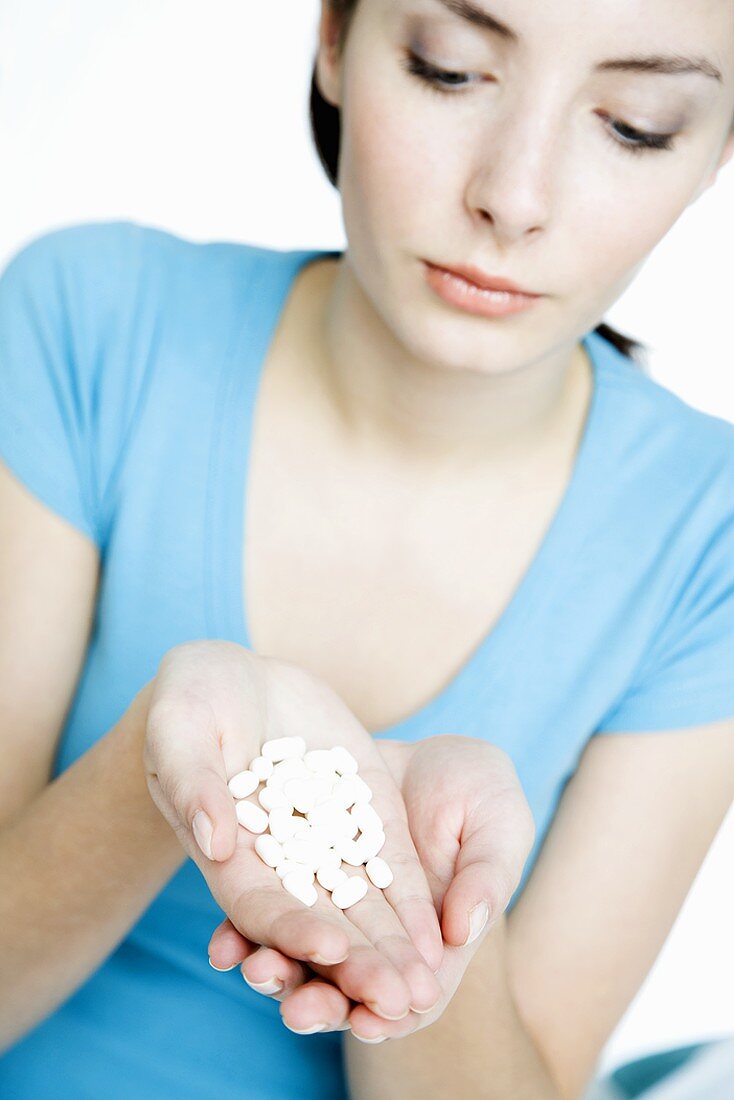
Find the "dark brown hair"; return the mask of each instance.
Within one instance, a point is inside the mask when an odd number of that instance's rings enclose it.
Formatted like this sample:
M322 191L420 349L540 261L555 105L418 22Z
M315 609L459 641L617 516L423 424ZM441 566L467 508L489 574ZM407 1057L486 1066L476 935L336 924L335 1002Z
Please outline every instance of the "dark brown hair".
M316 80L316 68L315 63L311 80L309 114L313 139L320 161L331 184L337 187L339 153L340 149L340 111L323 98L318 88ZM637 359L637 352L646 353L646 345L622 334L603 322L594 330L639 366L645 366ZM340 25L339 50L343 48L350 22L359 0L330 0L331 8L344 19Z

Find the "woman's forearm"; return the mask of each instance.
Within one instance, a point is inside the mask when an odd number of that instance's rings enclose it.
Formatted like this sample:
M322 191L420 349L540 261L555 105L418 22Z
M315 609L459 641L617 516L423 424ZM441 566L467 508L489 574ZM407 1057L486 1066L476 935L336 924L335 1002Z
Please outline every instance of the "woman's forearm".
M142 759L147 707L147 686L119 722L0 831L0 1050L8 1047L71 995L121 941L143 911L186 858L182 845L149 796Z
M562 1100L516 1010L507 976L504 943L507 919L503 916L495 923L472 960L459 987L443 1015L435 1023L407 1037L367 1046L345 1034L345 1055L351 1100L443 1100L447 1096L468 1100Z

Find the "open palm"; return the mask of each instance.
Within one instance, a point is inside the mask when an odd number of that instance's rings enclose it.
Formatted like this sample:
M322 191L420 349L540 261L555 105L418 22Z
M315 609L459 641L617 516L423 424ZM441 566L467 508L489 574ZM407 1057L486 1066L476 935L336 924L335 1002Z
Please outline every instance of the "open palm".
M277 951L246 940L227 919L215 929L209 945L210 960L215 967L226 970L241 963L244 978L258 990L281 1001L281 1014L290 1027L303 1030L325 1021L329 1030L350 1027L362 1039L381 1034L395 1038L427 1026L443 1013L481 941L481 935L505 909L519 881L535 835L533 819L509 756L491 743L448 733L413 743L374 739L404 799L411 836L428 881L444 939L444 956L436 974L443 995L427 1013L410 1012L400 1020L388 1023L365 1005L350 1000L328 979L329 967L314 969ZM469 922L469 912L477 905L476 916L481 919L485 900L492 919L484 925Z

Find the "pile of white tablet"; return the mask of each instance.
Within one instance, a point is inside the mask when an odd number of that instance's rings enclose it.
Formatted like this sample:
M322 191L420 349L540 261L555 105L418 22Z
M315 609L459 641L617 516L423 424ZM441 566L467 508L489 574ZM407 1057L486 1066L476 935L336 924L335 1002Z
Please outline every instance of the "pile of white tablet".
M302 737L284 737L265 741L249 768L234 775L227 784L235 800L239 824L258 836L254 847L263 862L275 870L287 891L310 907L318 900L315 880L330 894L332 902L342 910L361 900L368 891L367 881L360 875L347 875L341 863L356 867L364 865L367 876L376 887L384 890L394 879L387 861L377 857L386 840L381 818L371 805L372 791L358 774L358 761L342 746L308 751ZM257 791L258 805L249 799Z

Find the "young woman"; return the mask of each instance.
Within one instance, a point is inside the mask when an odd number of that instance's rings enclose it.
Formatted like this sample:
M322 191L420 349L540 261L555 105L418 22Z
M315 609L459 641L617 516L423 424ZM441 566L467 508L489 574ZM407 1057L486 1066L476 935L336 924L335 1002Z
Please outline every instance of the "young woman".
M1 1091L16 1097L445 1097L579 1097L602 1047L651 965L732 798L734 746L734 427L691 408L639 371L629 342L598 323L663 236L734 153L734 6L706 3L492 0L323 0L314 99L317 143L342 197L348 250L278 252L234 243L201 245L130 223L79 226L40 237L10 262L0 283L0 485L4 794L0 854L3 921ZM305 912L271 889L227 803L226 779L273 729L300 730L316 743L348 742L374 778L396 858L395 889L367 910ZM281 1005L203 963L203 948L223 910L228 918L210 942L215 967L237 966ZM492 925L469 922L469 909L491 892ZM475 283L511 283L525 293L481 291Z

